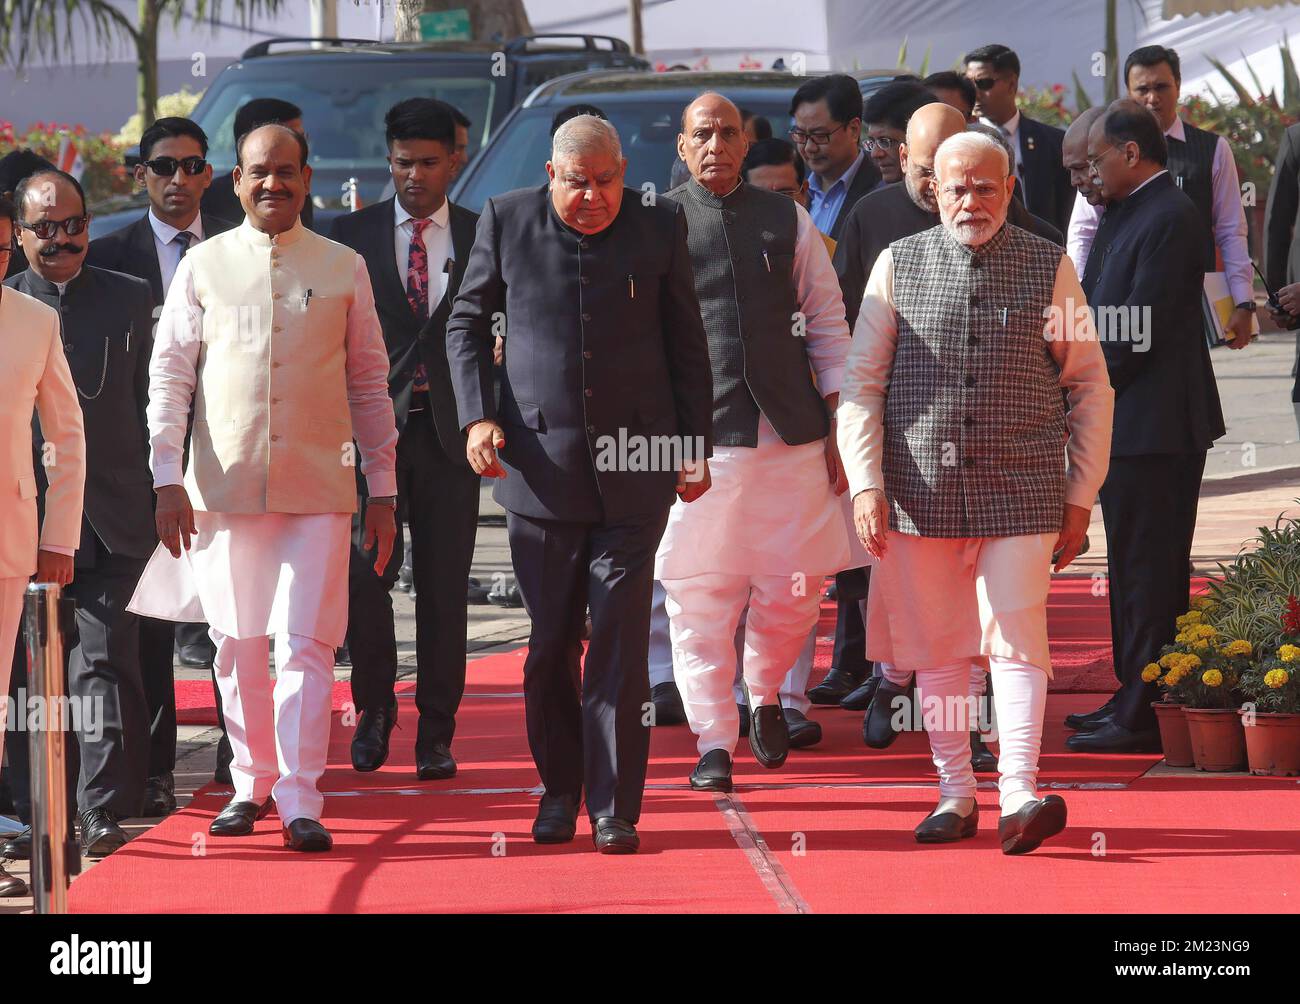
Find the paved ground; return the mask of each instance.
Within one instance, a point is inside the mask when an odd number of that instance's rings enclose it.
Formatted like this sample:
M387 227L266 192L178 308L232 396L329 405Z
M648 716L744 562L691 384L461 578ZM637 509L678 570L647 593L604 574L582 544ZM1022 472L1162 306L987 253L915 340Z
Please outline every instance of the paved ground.
M1296 353L1293 333L1265 333L1251 348L1235 353L1223 348L1212 353L1229 432L1208 457L1194 552L1198 570L1213 571L1216 561L1231 558L1262 523L1270 523L1286 508L1295 514L1300 493L1300 440L1290 396L1292 363ZM521 609L471 606L467 650L471 656L513 646L527 639L528 619ZM491 500L490 485L483 486L481 516L472 574L489 586L495 576L512 576L502 510ZM183 805L194 791L210 780L215 758L216 728L180 725L176 785L178 798ZM414 606L409 596L394 592L399 646L399 678L414 677ZM1078 571L1097 571L1106 567L1099 508L1095 509L1091 552L1079 560ZM31 899L0 900L0 914L31 911ZM125 824L128 832L139 833L155 821L138 820ZM26 862L6 862L7 871L27 877ZM207 677L206 671L177 670L178 678ZM340 666L335 677L346 680L349 671Z

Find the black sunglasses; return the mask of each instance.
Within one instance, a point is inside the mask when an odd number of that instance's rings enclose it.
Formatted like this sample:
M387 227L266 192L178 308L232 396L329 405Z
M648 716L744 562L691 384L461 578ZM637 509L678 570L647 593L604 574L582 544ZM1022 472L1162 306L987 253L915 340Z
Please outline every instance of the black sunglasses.
M182 168L187 175L194 176L203 172L207 166L207 161L201 156L192 156L181 159L163 156L142 163L155 174L168 177L175 175L178 167Z
M984 77L971 80L979 91L989 91L999 82L999 78L993 77Z
M31 224L20 221L19 226L33 232L40 240L49 240L55 236L61 226L68 236L74 236L83 232L86 228L88 221L88 214L59 221L44 220Z

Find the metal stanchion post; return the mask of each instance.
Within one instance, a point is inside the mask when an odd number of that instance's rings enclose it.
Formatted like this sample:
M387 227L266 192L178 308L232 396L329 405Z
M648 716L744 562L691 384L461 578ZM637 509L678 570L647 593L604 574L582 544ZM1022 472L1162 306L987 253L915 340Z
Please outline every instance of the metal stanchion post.
M68 877L80 871L80 855L69 833L65 764L67 732L62 608L58 583L31 583L25 593L24 622L28 653L28 692L44 702L43 728L30 738L32 825L31 885L36 913L66 914Z

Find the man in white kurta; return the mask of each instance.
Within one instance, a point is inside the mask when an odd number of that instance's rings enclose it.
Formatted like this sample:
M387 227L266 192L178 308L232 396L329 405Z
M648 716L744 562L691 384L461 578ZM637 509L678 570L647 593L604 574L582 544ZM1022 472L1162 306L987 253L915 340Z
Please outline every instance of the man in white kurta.
M324 799L315 785L325 767L330 721L334 650L346 636L350 518L356 504L354 454L357 446L371 496L367 514L367 536L378 545L377 568L385 565L394 535L396 429L387 387L388 362L366 267L357 253L305 229L298 218L309 177L304 140L284 126L264 126L242 140L235 184L248 217L241 226L197 245L178 266L158 327L152 363L148 414L161 546L146 571L131 608L142 614L178 620L206 620L217 649L215 669L233 752L234 797L212 825L214 835L248 834L274 798L286 845L302 850L328 850L333 841L319 822ZM181 468L190 403L195 407L188 468ZM275 636L276 681L273 695L268 672L269 636Z
M1107 465L1114 398L1091 317L1072 264L1055 246L1005 222L1014 182L1002 144L982 134L962 133L943 141L934 161L941 225L895 242L876 259L857 320L842 393L839 436L860 538L880 561L874 574L867 623L868 653L887 673L916 674L917 699L940 779L938 807L914 830L918 842L953 842L976 834L978 817L969 741L971 663L987 661L992 674L1000 769L1000 841L1006 854L1026 853L1066 826L1065 802L1058 796L1036 797L1038 758L1050 665L1045 611L1052 566L1061 571L1078 554Z
M780 684L806 642L817 617L822 579L849 564L848 533L836 495L844 490L833 435L833 416L849 341L838 284L824 243L805 210L784 196L743 184L739 174L747 145L736 106L718 94L704 94L687 107L677 148L693 174L687 184L667 194L685 209L696 290L709 343L714 395L714 452L709 464L712 489L690 506L674 505L656 559L655 576L664 586L677 685L701 756L690 782L698 790L731 790L731 761L738 740L739 716L733 694L736 625L747 607L742 668L751 714L749 740L757 760L771 769L783 765L788 749L788 731L779 700Z

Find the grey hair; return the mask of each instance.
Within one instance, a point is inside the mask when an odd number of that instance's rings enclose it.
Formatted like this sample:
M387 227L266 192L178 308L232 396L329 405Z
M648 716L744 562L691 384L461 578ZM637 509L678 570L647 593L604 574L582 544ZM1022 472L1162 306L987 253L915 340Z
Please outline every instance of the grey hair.
M553 136L551 161L596 151L609 153L615 160L622 160L621 144L618 132L612 124L605 120L589 114L576 116L563 123Z
M991 150L999 152L1002 156L1004 177L1010 174L1013 159L1009 152L1009 144L1000 137L995 139L983 130L971 127L965 132L954 134L942 142L935 154L935 162L936 170L941 157L946 153L984 154Z

